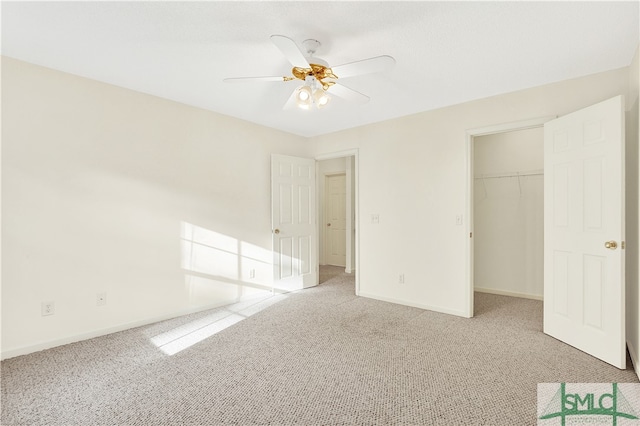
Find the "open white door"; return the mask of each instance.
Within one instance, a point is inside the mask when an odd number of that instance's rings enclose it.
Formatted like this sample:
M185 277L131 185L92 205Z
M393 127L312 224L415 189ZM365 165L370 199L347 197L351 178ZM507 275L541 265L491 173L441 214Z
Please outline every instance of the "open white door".
M324 199L325 209L325 238L324 245L325 253L324 263L329 265L346 267L346 235L347 231L346 210L346 174L339 174L337 175L330 175L325 177L325 195Z
M626 368L625 324L624 253L623 249L624 229L624 98L619 96L551 121L545 124L544 251L544 332L619 368Z
M273 236L274 276L274 289L290 291L318 285L316 229L315 160L274 154L271 159L272 228Z

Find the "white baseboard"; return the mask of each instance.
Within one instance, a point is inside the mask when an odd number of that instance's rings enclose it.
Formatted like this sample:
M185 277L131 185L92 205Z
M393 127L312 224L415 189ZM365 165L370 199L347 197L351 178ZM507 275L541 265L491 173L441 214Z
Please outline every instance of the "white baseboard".
M478 287L474 287L474 291L478 292L485 293L500 295L515 297L524 298L543 301L543 296L514 292L492 289Z
M633 366L635 372L639 380L640 380L640 367L639 369L637 354L635 350L632 345L628 342L627 343L627 348L629 352Z
M95 330L88 332L45 341L0 352L0 359L3 360L44 350L64 345L94 338L122 331L163 321L190 314L218 308L240 301L242 298L235 301L222 303L183 310L154 317L130 322Z
M422 304L404 300L392 298L385 297L373 294L361 292L357 295L359 296L382 301L413 307L419 308L431 311L447 314L463 317L467 317L466 312L435 306Z

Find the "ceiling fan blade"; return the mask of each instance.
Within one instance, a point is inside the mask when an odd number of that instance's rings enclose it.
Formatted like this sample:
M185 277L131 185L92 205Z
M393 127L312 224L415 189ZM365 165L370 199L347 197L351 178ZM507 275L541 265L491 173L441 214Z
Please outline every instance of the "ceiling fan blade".
M278 82L287 81L288 80L284 77L280 76L266 76L264 77L248 77L230 78L226 78L222 81L226 82L230 82L233 83L238 82L242 82L265 81L280 81Z
M394 58L388 55L384 55L363 60L353 62L336 66L331 68L333 72L338 78L342 78L384 71L391 68L396 62Z
M297 87L292 93L291 95L287 101L283 106L283 110L288 110L293 109L296 105L296 95Z
M326 91L333 95L335 95L346 100L356 102L362 104L369 102L370 98L367 96L359 92L340 84L334 84L329 87L330 88Z
M291 39L285 36L279 35L273 35L269 38L271 38L272 42L276 45L290 63L295 67L305 68L309 68L309 64L305 57L298 47L296 43Z

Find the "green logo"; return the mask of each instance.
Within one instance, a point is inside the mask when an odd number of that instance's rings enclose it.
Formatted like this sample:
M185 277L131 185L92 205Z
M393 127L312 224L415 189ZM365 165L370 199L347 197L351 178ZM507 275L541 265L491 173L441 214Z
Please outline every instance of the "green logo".
M617 426L619 418L631 419L633 420L638 419L638 415L633 409L630 403L620 390L617 383L612 383L611 392L596 389L595 392L592 386L591 392L585 391L591 384L581 384L581 390L584 392L567 393L566 387L566 383L561 383L557 391L546 406L539 418L541 420L559 418L562 426L565 426L568 417L577 416L583 416L584 423L588 423L585 416L607 416L611 417L612 426ZM540 385L538 391L540 399Z

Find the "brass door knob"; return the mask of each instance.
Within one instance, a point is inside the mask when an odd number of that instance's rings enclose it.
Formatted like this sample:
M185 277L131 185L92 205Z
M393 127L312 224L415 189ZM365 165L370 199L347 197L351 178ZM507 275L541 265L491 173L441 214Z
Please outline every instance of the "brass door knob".
M331 225L331 223L327 223L327 226L330 227Z
M280 230L276 228L274 231L275 234L279 234L280 232Z
M606 249L607 248L612 250L615 250L617 247L617 243L614 241L608 241L604 243Z

